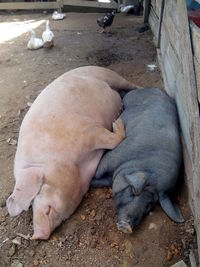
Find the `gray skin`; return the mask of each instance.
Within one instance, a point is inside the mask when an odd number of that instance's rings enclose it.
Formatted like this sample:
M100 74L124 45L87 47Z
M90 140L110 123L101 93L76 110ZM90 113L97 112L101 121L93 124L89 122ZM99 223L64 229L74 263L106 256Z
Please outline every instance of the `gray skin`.
M176 222L183 222L184 220L177 205L170 200L168 194L174 190L177 180L182 159L182 151L178 118L175 102L165 92L160 89L154 88L146 88L142 89L137 89L126 94L123 99L124 109L121 115L126 131L126 137L114 150L105 153L99 164L98 168L91 184L92 187L97 187L112 186L115 204L117 211L117 225L118 229L126 233L131 233L133 228L141 222L142 218L150 212L158 201L163 209L170 218Z

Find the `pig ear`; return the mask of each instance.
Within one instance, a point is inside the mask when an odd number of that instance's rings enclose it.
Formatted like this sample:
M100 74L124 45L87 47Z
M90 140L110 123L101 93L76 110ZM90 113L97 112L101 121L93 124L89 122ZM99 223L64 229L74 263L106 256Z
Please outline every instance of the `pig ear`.
M174 221L177 222L181 223L184 222L184 219L179 208L177 204L172 203L168 196L166 194L161 196L160 195L159 201L162 208L169 217L170 218Z
M127 180L128 184L130 184L132 188L133 194L137 196L141 194L144 187L146 183L146 178L145 173L141 172L139 172L137 173L130 174L125 176L126 182Z
M24 210L28 210L32 200L33 200L40 190L41 187L43 183L43 175L32 170L27 170L19 173L20 177L16 179L16 182L13 193L11 195L7 200L6 203L9 214L13 217L19 214Z

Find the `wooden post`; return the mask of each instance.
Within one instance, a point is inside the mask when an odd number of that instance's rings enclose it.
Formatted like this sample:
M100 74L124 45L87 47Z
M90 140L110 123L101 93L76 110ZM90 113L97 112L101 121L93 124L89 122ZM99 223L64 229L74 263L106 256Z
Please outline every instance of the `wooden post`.
M143 14L144 19L144 23L147 23L148 21L148 19L150 11L150 0L144 0L144 16Z
M159 26L158 30L157 43L156 47L159 48L160 48L160 44L161 32L162 25L163 15L165 3L165 0L162 0L161 5L161 7L159 19Z

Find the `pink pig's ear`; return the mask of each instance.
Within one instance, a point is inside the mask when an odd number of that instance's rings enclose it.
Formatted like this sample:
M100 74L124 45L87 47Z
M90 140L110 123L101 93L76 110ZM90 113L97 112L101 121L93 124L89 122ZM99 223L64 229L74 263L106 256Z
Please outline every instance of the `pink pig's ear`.
M33 200L40 190L41 187L43 183L43 174L39 171L32 168L29 169L25 170L24 170L18 173L18 177L16 177L16 181L13 193L11 195L7 200L6 203L8 211L11 217L19 215L23 210L28 210L32 200Z

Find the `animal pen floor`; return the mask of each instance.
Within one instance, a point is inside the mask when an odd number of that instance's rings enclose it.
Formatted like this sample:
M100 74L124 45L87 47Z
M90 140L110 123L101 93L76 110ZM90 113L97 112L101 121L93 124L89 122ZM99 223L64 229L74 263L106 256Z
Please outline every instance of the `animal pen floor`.
M186 220L184 224L177 224L168 219L158 205L142 222L134 231L132 235L127 235L118 231L116 227L116 218L111 189L99 189L90 191L86 196L78 209L72 217L66 221L56 230L48 241L31 241L28 236L32 234L32 209L15 218L9 218L5 205L5 200L12 191L14 185L13 172L13 163L16 146L11 144L13 140L17 140L19 128L22 120L30 105L42 89L61 74L73 68L85 65L97 65L107 67L116 71L129 80L142 86L163 87L160 70L151 71L147 68L147 64L156 63L156 52L151 31L147 31L143 33L138 33L137 28L142 26L142 17L128 16L117 14L109 33L99 34L96 19L103 14L88 13L68 13L65 19L61 21L51 21L51 14L44 14L4 13L0 18L0 28L6 22L12 22L19 25L22 21L33 20L38 21L50 19L50 25L55 35L55 47L49 50L42 49L35 51L29 51L26 46L29 36L27 32L15 38L3 43L0 35L0 134L0 168L1 172L0 179L0 266L22 266L26 267L35 266L46 266L50 267L63 266L95 266L108 267L117 266L130 267L134 266L143 267L156 267L169 266L181 259L188 260L189 248L196 249L193 222L185 194L178 197L181 209ZM36 30L36 35L41 36L45 26L44 22ZM9 29L6 33L12 33ZM25 235L21 237L17 233Z

